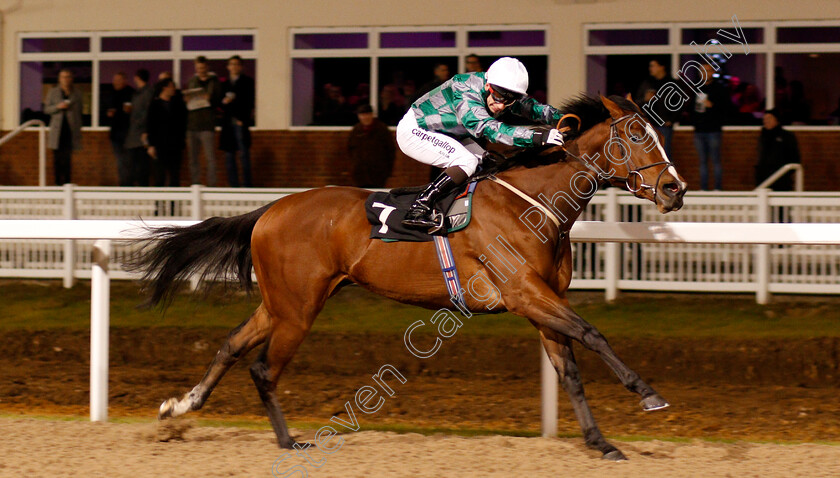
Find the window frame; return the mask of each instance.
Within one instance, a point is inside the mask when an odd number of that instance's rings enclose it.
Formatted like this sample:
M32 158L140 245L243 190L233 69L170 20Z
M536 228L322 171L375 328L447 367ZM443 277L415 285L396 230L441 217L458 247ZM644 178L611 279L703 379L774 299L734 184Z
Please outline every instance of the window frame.
M697 53L691 46L682 44L682 28L717 28L730 29L732 25L731 18L717 22L679 22L657 23L584 23L582 33L583 58L593 55L654 54L671 56L671 76L675 77L680 65L680 55ZM741 28L761 28L763 32L763 43L749 43L750 54L765 54L766 65L763 86L767 110L773 107L775 98L770 92L774 91L774 75L776 63L776 54L793 53L840 53L840 40L834 43L815 43L781 44L777 43L777 29L791 27L840 27L840 20L782 21L738 21ZM588 40L590 30L615 29L669 29L669 41L667 45L599 46L590 46ZM804 131L840 131L840 125L785 126L791 130ZM761 129L761 126L732 126L723 126L724 130L732 131ZM587 67L583 66L581 84L587 85ZM693 131L693 126L679 125L675 129Z
M90 61L92 70L91 75L91 126L83 126L82 131L109 131L109 127L99 125L100 80L100 61L171 61L173 78L180 78L180 64L182 60L189 60L201 55L211 60L223 60L237 54L244 59L258 61L259 36L257 29L185 29L183 30L120 30L41 32L18 32L16 39L18 93L20 92L21 64L25 62L64 61ZM254 40L252 50L182 50L182 37L196 35L251 35ZM145 37L148 36L167 36L171 38L170 51L147 51L105 52L101 51L101 38L106 37ZM89 37L91 47L89 52L75 52L69 53L55 52L23 53L23 40L27 38ZM17 113L17 120L20 124L21 107L20 98L18 94Z
M292 71L294 59L303 58L370 58L370 101L374 110L378 112L379 72L379 59L398 57L450 57L454 56L458 58L458 71L465 71L465 56L472 53L482 56L494 56L543 55L550 57L551 28L549 24L528 24L483 25L435 25L411 26L347 27L297 27L289 29L287 40L288 46L288 72ZM468 47L467 42L468 33L475 31L519 31L522 30L536 30L544 32L545 44L541 46L491 47ZM380 33L398 33L401 32L455 32L455 47L381 48L380 43ZM348 49L294 49L295 34L368 33L368 48ZM347 131L353 126L330 126L292 125L292 103L286 110L288 129L298 131ZM289 98L294 94L294 85L290 74L288 90Z

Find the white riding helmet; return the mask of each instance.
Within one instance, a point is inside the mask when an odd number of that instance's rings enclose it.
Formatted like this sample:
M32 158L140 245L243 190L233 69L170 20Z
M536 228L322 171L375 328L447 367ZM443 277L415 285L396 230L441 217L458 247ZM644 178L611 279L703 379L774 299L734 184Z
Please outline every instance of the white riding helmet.
M517 59L510 57L502 57L495 61L488 69L486 75L486 80L490 84L521 95L525 95L529 85L529 77L526 67Z

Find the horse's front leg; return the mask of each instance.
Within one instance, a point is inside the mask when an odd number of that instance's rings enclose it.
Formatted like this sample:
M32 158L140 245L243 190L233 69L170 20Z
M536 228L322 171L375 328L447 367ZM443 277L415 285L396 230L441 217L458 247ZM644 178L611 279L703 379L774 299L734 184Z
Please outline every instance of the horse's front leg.
M598 450L603 454L602 458L615 461L626 460L624 454L614 446L605 440L593 416L584 394L584 390L569 338L558 334L544 327L537 326L540 331L541 340L551 362L558 374L560 383L569 396L577 419L588 447Z
M654 389L647 384L617 356L602 334L573 311L566 301L562 300L537 274L529 274L523 280L512 286L513 290L504 295L504 301L507 309L557 333L567 336L581 343L584 347L597 353L611 369L626 388L642 397L641 406L646 412L661 409L670 405Z

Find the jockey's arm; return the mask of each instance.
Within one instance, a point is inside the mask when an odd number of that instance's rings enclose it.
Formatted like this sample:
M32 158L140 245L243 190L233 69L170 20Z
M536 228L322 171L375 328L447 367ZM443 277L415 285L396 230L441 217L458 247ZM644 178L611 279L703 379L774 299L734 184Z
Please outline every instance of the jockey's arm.
M537 123L553 126L557 125L563 115L555 108L549 105L543 104L530 97L526 97L513 103L510 108L512 113Z
M535 131L530 128L509 125L495 119L487 111L484 100L479 93L471 91L462 93L461 103L456 110L457 118L471 136L476 138L485 137L491 142L520 147L531 147L540 146L539 137L535 138Z

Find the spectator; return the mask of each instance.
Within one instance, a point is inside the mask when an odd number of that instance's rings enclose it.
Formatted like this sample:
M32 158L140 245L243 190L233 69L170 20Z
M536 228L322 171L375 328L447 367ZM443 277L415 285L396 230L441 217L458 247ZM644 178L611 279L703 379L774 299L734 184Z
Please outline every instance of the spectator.
M416 85L414 81L409 79L404 81L401 88L401 93L404 101L407 99L417 97L417 89ZM405 111L411 105L405 104Z
M748 125L755 124L760 115L763 108L763 102L758 88L749 82L745 82L738 85L732 98L732 101L737 110L738 123Z
M466 72L469 73L482 72L483 70L482 64L479 56L475 54L470 54L465 57L465 64Z
M186 108L182 100L177 97L174 81L170 78L159 81L155 86L155 97L149 108L147 127L149 148L148 153L152 160L152 168L155 186L165 186L176 187L180 185L180 171L183 152L185 145L186 121Z
M71 183L71 173L72 151L82 149L82 137L81 133L82 119L82 93L73 85L73 73L67 69L62 69L58 76L58 84L49 91L46 98L44 112L51 116L48 143L49 148L53 150L55 183L59 185Z
M131 179L131 161L129 152L124 145L128 132L132 97L135 89L128 84L126 74L118 71L112 78L112 90L105 100L106 115L110 128L109 136L117 165L118 181L119 186L129 186Z
M349 107L356 108L361 105L370 103L370 84L366 82L362 82L357 85L353 94L348 98L347 102Z
M352 177L355 186L366 188L383 188L392 171L395 155L396 145L392 134L386 125L374 115L370 105L360 105L357 110L358 123L352 129L348 142L348 151L352 164Z
M418 98L429 92L451 78L449 67L446 63L439 62L434 65L433 73L435 77L430 81L422 85L416 92L417 97ZM411 101L412 102L417 99L415 98Z
M316 101L314 113L315 118L314 123L318 125L352 125L355 120L352 109L350 109L347 99L344 95L341 86L330 83L325 83L322 89L322 94Z
M150 161L146 149L148 145L147 124L149 107L154 96L154 92L149 82L150 75L148 70L139 68L134 77L136 89L131 100L128 132L126 137L125 146L129 151L131 162L130 177L127 186L149 186Z
M380 111L379 118L388 125L395 126L402 117L407 109L406 98L400 92L398 88L395 84L386 84L380 93L379 110Z
M669 82L676 81L667 74L666 66L656 59L649 60L648 68L650 77L642 82L636 95L636 101L640 106L644 106L652 99L662 86ZM651 110L664 122L661 125L654 121L653 126L662 136L664 140L663 147L668 157L672 158L671 149L674 123L678 121L680 117L681 111L671 111L666 107L663 99L658 97L656 102L652 105Z
M158 82L167 79L172 79L174 82L174 78L171 71L162 71L158 76ZM177 82L175 85L176 89L175 94L172 99L181 103L184 103L184 98L181 90L177 88Z
M701 188L708 191L708 162L710 161L714 168L714 190L722 190L722 167L720 155L721 145L722 127L726 113L730 110L730 98L726 87L714 78L715 69L710 64L703 64L705 82L700 88L701 92L695 96L694 107L692 113L694 128L694 141L698 154L699 159Z
M796 138L793 133L782 128L778 110L767 110L763 117L763 126L758 144L758 160L755 170L756 185L758 185L786 164L793 163L800 163L800 154ZM771 188L778 191L793 191L793 171L777 180Z
M249 126L253 125L253 117L255 102L255 89L254 80L249 76L242 73L243 62L240 56L236 55L228 60L227 68L231 76L223 85L224 97L221 102L224 113L220 143L220 148L226 152L226 164L229 186L234 187L240 187L236 156L237 151L241 153L242 176L242 187L253 187L251 174L250 151L251 140Z
M206 184L211 187L216 185L215 130L215 108L220 104L221 94L221 85L215 74L209 70L208 59L202 55L195 59L195 75L188 81L186 89L183 93L185 98L188 112L187 117L187 142L191 180L192 184L201 184L201 168L198 156L200 146L203 150L207 164L207 179Z

